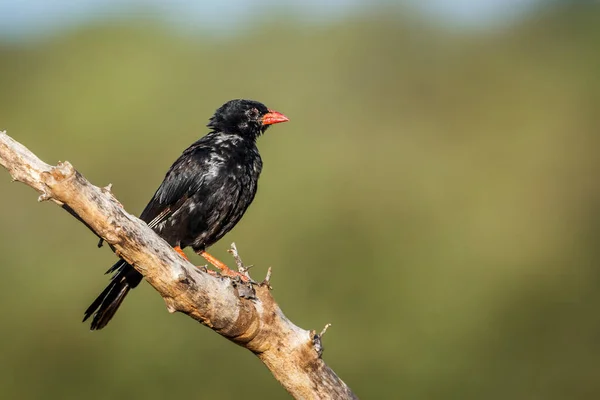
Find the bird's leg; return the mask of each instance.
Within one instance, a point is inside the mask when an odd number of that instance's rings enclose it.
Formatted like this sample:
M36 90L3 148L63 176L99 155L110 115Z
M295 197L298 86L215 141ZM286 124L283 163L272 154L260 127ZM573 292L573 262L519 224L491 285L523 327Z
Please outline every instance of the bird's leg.
M244 282L248 282L251 280L247 276L231 269L225 264L221 261L215 258L215 257L203 250L196 253L200 255L204 258L213 266L220 270L221 275L229 277L240 277Z
M186 254L183 251L180 246L175 246L174 249L177 253L181 255L185 260L190 261ZM198 266L196 267L206 271L209 274L216 277L217 275L217 273L215 271L209 270L205 267L207 266Z
M185 260L190 261L186 254L183 251L180 246L175 246L174 249L177 253L181 255ZM215 271L207 269L206 266L195 266L200 269L215 277L217 277L217 273Z
M188 257L187 256L183 251L180 246L176 246L175 245L174 250L186 260L189 261Z

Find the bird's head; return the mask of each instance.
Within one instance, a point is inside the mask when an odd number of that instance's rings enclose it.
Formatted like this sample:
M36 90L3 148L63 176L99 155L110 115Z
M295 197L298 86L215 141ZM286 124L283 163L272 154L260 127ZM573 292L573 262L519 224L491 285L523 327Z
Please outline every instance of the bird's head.
M269 127L273 124L284 122L289 120L286 116L276 111L268 109L264 104L251 100L237 99L229 101L219 108L211 118L207 126L215 131L237 135L244 137L255 139Z

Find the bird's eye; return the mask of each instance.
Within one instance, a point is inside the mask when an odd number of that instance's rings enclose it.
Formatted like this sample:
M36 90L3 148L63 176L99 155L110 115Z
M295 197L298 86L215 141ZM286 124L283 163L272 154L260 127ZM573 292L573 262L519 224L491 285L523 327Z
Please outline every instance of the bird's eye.
M258 117L259 113L258 109L254 108L253 108L249 110L249 115L251 118L255 118Z

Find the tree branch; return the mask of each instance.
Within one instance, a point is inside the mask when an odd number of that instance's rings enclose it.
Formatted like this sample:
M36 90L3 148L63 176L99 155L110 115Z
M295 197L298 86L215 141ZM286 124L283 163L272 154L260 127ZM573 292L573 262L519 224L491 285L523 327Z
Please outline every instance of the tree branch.
M254 353L292 396L298 399L357 399L351 390L322 360L321 334L299 328L287 319L271 295L268 279L260 284L247 284L240 281L214 277L200 270L184 259L142 221L126 212L107 187L102 189L91 184L67 162L59 162L56 167L44 163L25 147L11 138L4 132L0 132L0 164L8 170L14 180L27 184L40 193L39 201L50 200L64 208L77 218L96 234L110 244L116 253L139 271L164 299L169 312L181 312L202 323L221 335ZM232 252L240 269L247 272L233 245Z

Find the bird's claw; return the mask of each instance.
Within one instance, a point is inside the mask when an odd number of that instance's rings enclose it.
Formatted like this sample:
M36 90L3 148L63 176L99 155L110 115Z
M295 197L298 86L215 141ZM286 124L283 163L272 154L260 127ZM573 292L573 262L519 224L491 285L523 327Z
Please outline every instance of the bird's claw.
M195 267L206 273L208 273L210 274L209 270L210 271L215 272L213 271L208 269L208 265L199 265Z

